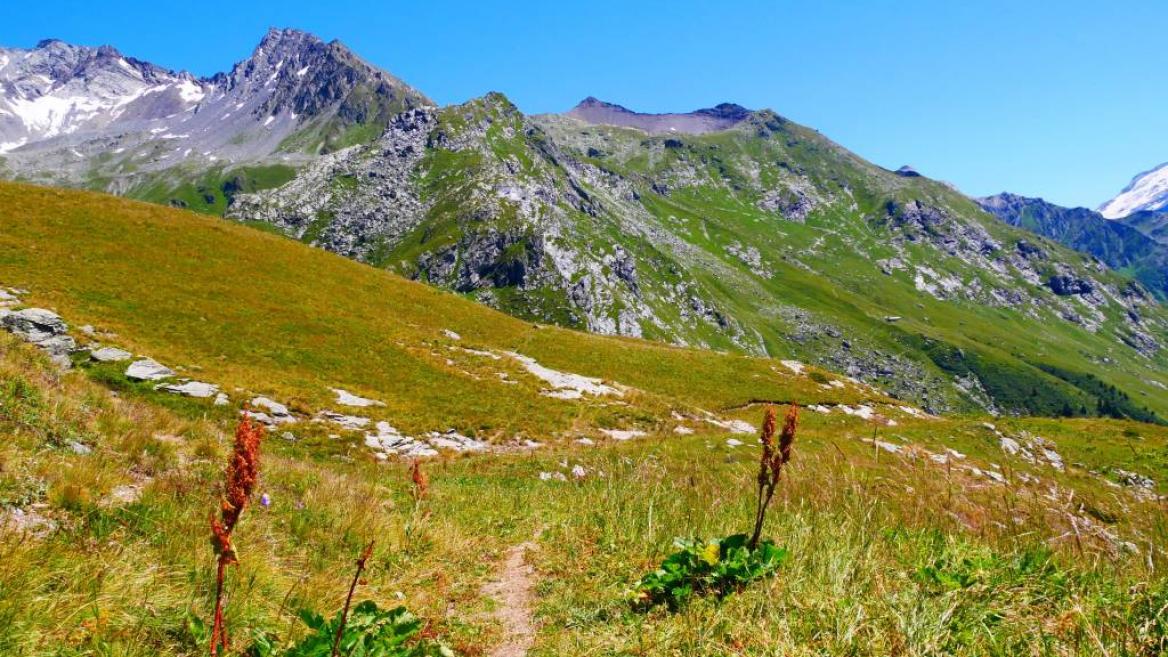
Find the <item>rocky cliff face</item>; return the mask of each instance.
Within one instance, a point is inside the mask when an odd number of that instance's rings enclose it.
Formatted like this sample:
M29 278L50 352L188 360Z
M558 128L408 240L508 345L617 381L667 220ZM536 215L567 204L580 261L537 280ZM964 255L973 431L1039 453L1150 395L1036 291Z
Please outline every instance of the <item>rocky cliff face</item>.
M767 111L749 112L723 127L657 132L657 122L640 127L626 120L627 110L590 100L591 118L583 121L579 107L565 116L525 117L503 96L495 94L459 106L400 114L377 142L328 155L281 188L238 197L228 214L237 220L270 222L304 241L468 295L521 316L607 333L647 337L685 344L804 358L839 370L937 410L978 406L1009 412L1064 405L1077 387L1040 367L1049 360L1078 362L1080 370L1130 366L1160 372L1167 321L1147 291L1111 273L1103 264L997 221L945 185L872 166L812 131Z

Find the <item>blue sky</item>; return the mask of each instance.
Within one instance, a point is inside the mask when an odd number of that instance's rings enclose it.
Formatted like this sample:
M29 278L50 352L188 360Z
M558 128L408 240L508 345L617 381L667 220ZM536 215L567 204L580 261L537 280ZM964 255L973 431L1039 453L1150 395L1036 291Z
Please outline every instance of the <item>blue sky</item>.
M1163 44L1168 2L918 2L914 0L853 2L632 2L424 1L363 3L286 0L275 7L263 2L34 2L7 0L0 32L0 45L28 47L49 36L87 45L112 44L128 55L200 74L216 73L248 55L269 25L295 27L344 42L369 61L398 75L442 104L456 103L493 90L503 91L527 113L563 111L589 94L643 111L688 110L730 100L754 108L765 107L816 129L873 162L893 169L906 163L977 196L1007 190L1071 205L1097 206L1118 192L1134 174L1168 160L1168 50Z

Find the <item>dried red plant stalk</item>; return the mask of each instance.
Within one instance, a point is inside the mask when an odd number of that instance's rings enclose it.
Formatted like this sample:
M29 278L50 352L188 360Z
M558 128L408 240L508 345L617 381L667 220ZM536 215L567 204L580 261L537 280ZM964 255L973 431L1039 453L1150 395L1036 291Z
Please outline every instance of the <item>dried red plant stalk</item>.
M224 495L220 503L219 517L211 516L212 543L217 555L216 598L210 649L211 656L218 655L220 649L227 650L227 637L223 619L223 586L226 566L238 563L238 558L231 540L231 535L254 491L259 475L259 447L264 435L264 427L245 414L237 426L232 454L224 478Z
M754 530L748 543L749 548L753 550L757 545L761 535L766 513L780 479L783 466L790 461L797 431L798 417L798 406L792 402L786 416L777 446L775 442L776 413L772 405L767 407L760 439L762 445L757 482L757 501Z
M421 468L420 460L415 459L412 462L410 470L411 480L413 485L412 490L412 495L416 502L425 498L428 492L429 482L428 477Z

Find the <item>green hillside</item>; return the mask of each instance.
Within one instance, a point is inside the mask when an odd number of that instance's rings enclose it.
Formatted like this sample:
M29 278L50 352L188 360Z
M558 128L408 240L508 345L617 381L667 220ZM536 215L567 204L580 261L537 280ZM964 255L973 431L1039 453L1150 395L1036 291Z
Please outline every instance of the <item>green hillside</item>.
M1082 254L999 221L944 183L875 167L813 131L764 109L731 128L705 134L648 134L635 129L588 124L562 116L527 117L498 93L462 105L401 115L378 142L322 160L279 189L238 196L227 214L240 221L269 224L303 241L457 292L524 318L605 333L640 336L660 341L803 360L849 374L937 412L990 410L1007 413L1083 416L1115 413L1098 389L1115 387L1124 418L1168 415L1168 396L1164 396L1168 315L1147 290Z

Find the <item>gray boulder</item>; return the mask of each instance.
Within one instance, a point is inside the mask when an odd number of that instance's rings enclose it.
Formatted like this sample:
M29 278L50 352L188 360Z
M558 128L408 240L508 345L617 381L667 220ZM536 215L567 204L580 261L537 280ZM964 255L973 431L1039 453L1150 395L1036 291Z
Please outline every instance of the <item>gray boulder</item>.
M0 319L0 323L6 330L27 342L40 346L53 355L65 354L77 348L75 341L67 335L68 327L58 315L48 310L37 308L30 308L8 313Z
M14 312L5 312L0 318L0 326L19 338L40 348L50 356L51 360L63 369L67 369L71 365L68 355L77 349L76 341L67 334L68 327L57 314L45 309L35 308L28 308Z
M182 383L162 384L156 387L156 389L175 394L196 398L211 398L219 393L218 386L204 382L194 381L187 381Z
M174 371L167 367L150 358L143 358L130 364L124 374L129 378L144 381L154 381L172 377L176 374Z

